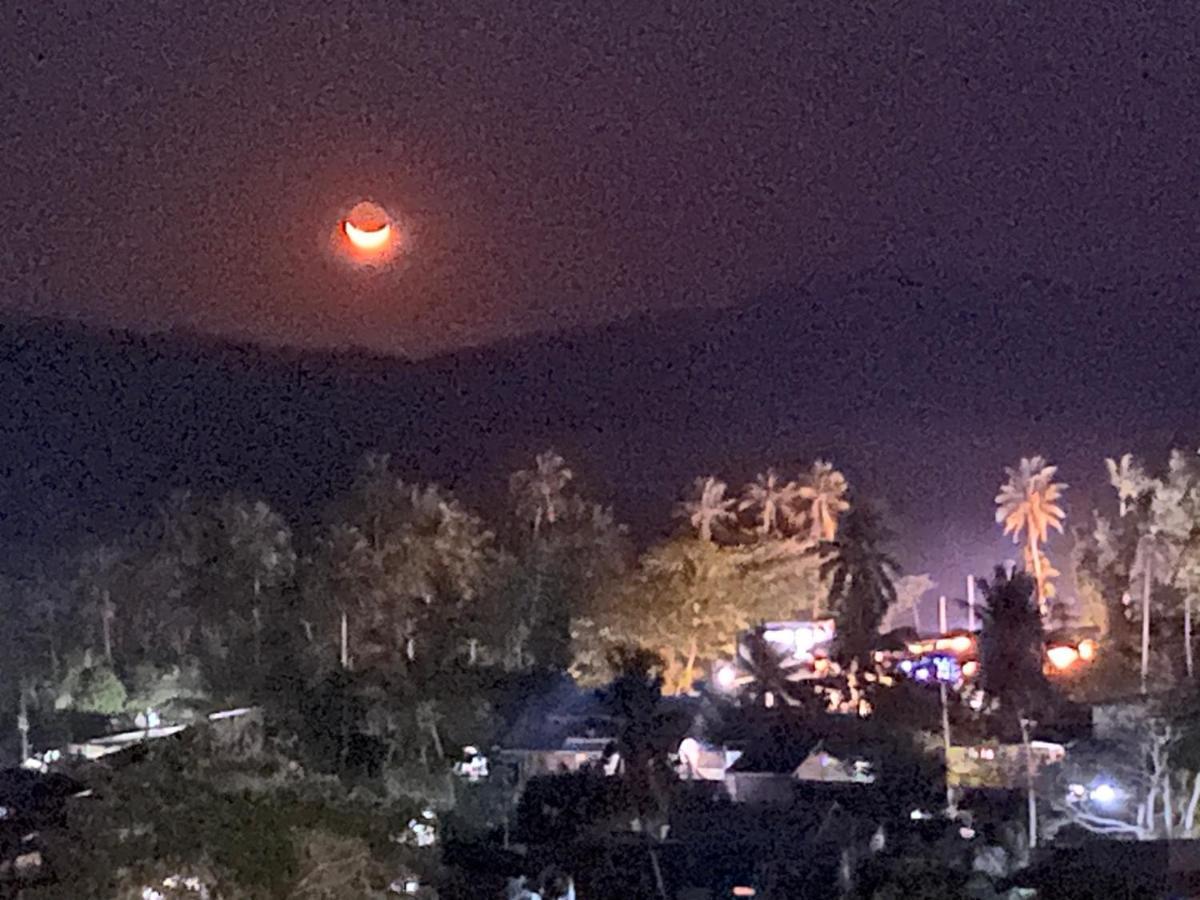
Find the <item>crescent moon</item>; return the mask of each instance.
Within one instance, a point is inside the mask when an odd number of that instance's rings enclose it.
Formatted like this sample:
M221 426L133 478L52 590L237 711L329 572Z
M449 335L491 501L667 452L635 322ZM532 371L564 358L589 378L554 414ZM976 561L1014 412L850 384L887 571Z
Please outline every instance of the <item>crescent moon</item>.
M347 220L343 225L343 229L350 242L359 249L368 250L378 250L387 244L391 235L391 225L386 223L376 229L370 230L360 229Z

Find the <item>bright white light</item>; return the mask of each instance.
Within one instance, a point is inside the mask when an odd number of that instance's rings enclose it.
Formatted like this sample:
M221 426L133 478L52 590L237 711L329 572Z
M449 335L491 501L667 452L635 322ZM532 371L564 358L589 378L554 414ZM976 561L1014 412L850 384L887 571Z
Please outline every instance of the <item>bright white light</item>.
M735 686L737 675L736 671L732 666L726 665L722 665L715 671L715 680L718 687L723 690L730 690Z
M1113 803L1117 800L1117 792L1114 786L1108 783L1101 783L1092 788L1090 795L1091 800L1102 805L1109 805Z
M780 628L778 629L769 629L764 632L763 636L766 641L777 644L794 645L796 642L796 634L794 630L790 628Z
M961 826L959 830L960 837L965 840L971 840L976 836L976 832L974 829L967 826Z
M1076 648L1065 645L1052 647L1047 650L1047 656L1054 668L1060 671L1064 671L1072 666L1079 660L1080 656Z

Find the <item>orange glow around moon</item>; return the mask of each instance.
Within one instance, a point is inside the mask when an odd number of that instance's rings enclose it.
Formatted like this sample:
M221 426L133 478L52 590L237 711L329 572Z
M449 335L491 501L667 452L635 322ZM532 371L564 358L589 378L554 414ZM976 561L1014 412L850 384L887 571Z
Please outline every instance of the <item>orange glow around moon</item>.
M362 250L377 250L382 248L389 242L391 235L391 224L385 224L379 227L372 229L359 228L347 219L343 226L346 236L353 245Z

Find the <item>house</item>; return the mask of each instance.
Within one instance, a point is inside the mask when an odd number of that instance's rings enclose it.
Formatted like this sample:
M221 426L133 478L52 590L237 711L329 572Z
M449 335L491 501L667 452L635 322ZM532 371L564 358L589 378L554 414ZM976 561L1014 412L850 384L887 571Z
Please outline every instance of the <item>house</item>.
M758 804L790 804L807 787L832 786L847 786L852 788L873 783L874 779L867 764L859 760L842 760L828 751L822 740L809 742L795 742L788 746L775 746L750 749L728 768L725 778L726 791L735 802Z
M977 745L950 747L946 757L946 779L949 787L963 789L993 789L1008 790L1025 789L1028 777L1024 744L1018 743L991 742ZM1066 748L1062 744L1046 741L1030 741L1030 749L1036 769L1055 764L1065 758Z
M500 742L498 759L515 767L518 778L522 782L537 776L579 771L585 767L600 765L613 754L622 723L607 709L599 692L581 690L572 680L563 680L529 700Z
M625 723L603 690L584 690L566 678L528 701L499 745L499 759L515 767L521 781L535 776L574 772L590 767L602 767L607 775L618 771L617 745ZM698 700L685 697L664 697L659 700L653 714L649 737L665 752L675 752L694 726L698 715Z

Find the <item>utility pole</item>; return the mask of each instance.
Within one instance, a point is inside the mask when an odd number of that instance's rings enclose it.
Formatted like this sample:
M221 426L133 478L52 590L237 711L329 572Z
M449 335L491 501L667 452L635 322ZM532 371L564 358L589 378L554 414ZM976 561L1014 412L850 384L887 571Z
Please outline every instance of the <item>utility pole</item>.
M1030 737L1030 730L1036 723L1021 715L1020 724L1026 766L1027 798L1028 839L1030 851L1037 847L1038 835L1036 796L1035 791L1035 764L1033 758Z
M947 599L945 595L939 597L938 615L939 629L939 634L944 635L948 631L947 610Z
M946 780L946 814L953 818L957 812L954 793L950 778L951 752L952 745L948 707L948 693L946 683L942 680L939 685L943 739L945 776Z
M19 683L19 709L17 723L18 730L20 734L20 759L19 764L23 765L30 756L29 731L29 721L27 712L25 684L22 678Z
M966 580L967 588L968 616L968 630L972 632L976 632L976 584L974 576L968 575Z

